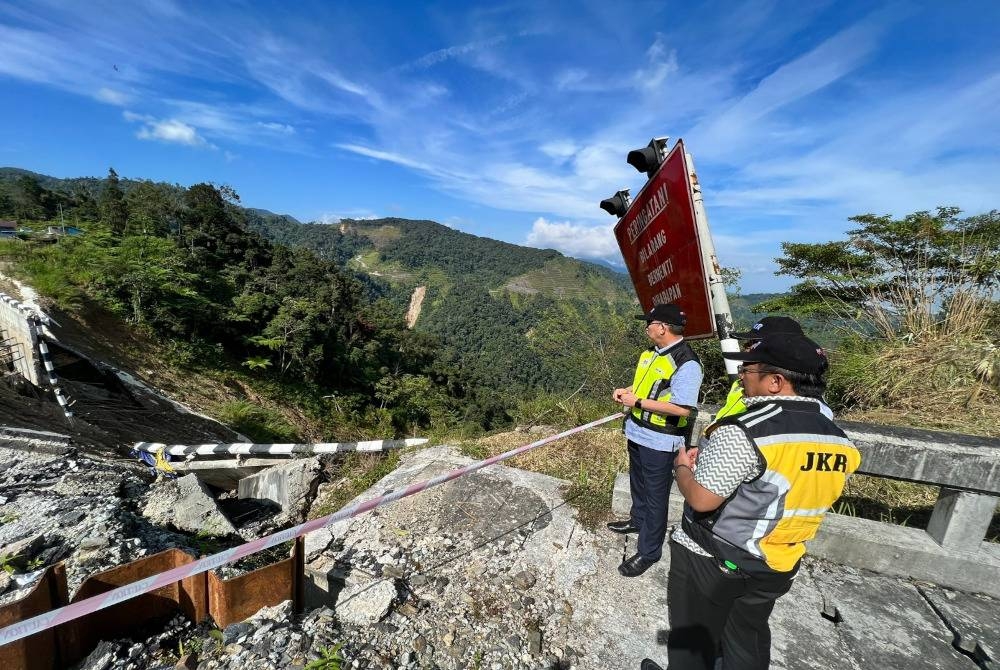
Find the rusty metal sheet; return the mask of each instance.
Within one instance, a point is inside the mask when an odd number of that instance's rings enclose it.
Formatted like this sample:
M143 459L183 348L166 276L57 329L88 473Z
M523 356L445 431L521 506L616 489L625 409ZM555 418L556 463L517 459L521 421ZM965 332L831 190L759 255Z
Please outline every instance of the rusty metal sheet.
M0 608L0 628L66 605L69 601L65 567L61 562L46 569L40 580L26 596ZM0 668L8 669L41 670L50 670L66 665L60 657L57 629L49 629L23 639L11 644L0 646Z
M300 611L303 603L304 565L304 540L300 537L295 540L290 558L226 581L209 571L207 581L209 610L217 626L224 628L232 623L242 621L251 616L263 607L273 606L291 598L295 612Z
M74 662L84 658L102 639L113 639L127 635L147 625L167 620L179 611L195 622L202 620L208 613L207 592L204 574L199 574L86 616L58 627L64 662ZM70 602L76 602L146 578L193 561L190 555L178 549L170 549L154 555L92 575L83 582Z

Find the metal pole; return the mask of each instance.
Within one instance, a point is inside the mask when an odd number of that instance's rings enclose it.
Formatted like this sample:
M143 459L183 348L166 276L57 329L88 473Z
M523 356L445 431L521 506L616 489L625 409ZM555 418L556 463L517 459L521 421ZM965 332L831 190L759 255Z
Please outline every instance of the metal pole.
M733 326L732 318L720 265L717 258L704 206L700 183L697 176L691 154L686 152L686 157L692 189L695 216L703 258L703 263L708 272L709 292L722 352L739 352L740 348L738 341L730 336ZM724 359L726 370L731 381L737 378L737 361Z

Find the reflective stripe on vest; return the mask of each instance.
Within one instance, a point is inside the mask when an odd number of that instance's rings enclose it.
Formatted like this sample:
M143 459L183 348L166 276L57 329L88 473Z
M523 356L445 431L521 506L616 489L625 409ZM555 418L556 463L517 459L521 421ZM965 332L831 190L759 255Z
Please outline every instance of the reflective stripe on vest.
M743 429L758 450L763 466L763 473L752 482L744 482L717 511L699 514L686 505L683 523L684 531L709 553L720 559L730 560L747 572L787 572L793 570L805 551L804 543L814 537L825 514L841 494L848 475L858 469L861 459L860 453L838 427L820 413L818 405L807 401L776 401L753 406L747 413L728 418L713 425L736 425Z
M680 366L689 361L698 362L698 357L685 341L681 341L662 354L658 354L653 350L647 350L640 356L635 372L632 387L633 393L642 400L648 399L669 402L672 395L670 380ZM683 434L687 423L687 417L669 416L633 408L629 416L636 424L657 432L672 434Z

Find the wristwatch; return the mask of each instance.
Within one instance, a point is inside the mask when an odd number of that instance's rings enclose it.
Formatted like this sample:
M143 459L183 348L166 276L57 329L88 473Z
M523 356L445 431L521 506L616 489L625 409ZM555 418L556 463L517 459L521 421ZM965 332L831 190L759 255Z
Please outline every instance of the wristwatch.
M642 410L642 408L641 399L637 398L635 402L634 407L636 409Z

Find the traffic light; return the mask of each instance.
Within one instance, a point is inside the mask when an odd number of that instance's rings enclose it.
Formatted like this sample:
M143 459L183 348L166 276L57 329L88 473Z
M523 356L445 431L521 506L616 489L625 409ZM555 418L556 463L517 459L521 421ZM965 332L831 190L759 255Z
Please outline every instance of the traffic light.
M630 203L630 198L629 189L622 189L615 193L612 197L602 200L600 204L601 209L614 216L621 218L628 210Z
M662 137L660 138L653 138L646 147L630 151L627 156L627 162L634 167L637 171L646 173L647 177L652 177L665 157L666 153L666 147L669 137Z

